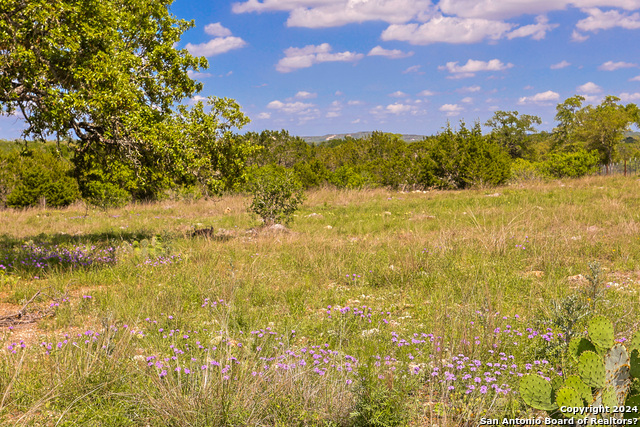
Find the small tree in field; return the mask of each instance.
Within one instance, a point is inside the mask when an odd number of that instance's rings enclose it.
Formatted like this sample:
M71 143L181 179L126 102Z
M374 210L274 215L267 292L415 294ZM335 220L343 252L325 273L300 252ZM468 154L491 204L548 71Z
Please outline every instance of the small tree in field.
M282 224L286 224L290 222L294 213L302 202L304 197L301 183L296 178L294 173L290 170L276 166L269 166L258 169L254 175L250 186L253 197L249 210L259 216L263 221L265 225Z

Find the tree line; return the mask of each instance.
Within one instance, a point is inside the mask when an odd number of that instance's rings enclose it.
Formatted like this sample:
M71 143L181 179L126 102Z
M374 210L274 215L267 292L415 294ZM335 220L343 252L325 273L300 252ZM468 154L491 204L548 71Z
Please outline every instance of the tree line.
M623 139L624 132L640 122L638 108L609 95L598 105L584 105L585 99L576 95L557 106L557 126L552 133L535 132L541 118L512 111L499 111L485 124L491 131L483 135L480 123L447 125L439 134L408 144L395 135L377 132L362 140L344 139L311 146L284 131L239 134L249 119L233 99L212 97L192 105L180 103L201 91L202 84L190 78L189 72L208 68L208 61L176 47L183 33L195 23L179 19L170 13L171 0L116 0L88 1L2 0L0 10L0 114L20 115L26 124L23 139L43 143L44 149L35 150L29 147L0 157L0 204L11 206L29 206L41 202L60 207L81 196L92 204L106 206L170 196L195 197L240 191L265 168L290 170L306 188L330 184L343 189L370 186L453 189L504 184L513 176L579 176L619 157L635 155L636 145Z

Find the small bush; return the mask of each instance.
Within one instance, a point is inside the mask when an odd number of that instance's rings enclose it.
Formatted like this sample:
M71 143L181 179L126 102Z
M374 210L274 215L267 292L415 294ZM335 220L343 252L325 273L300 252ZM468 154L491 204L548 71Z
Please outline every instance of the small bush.
M528 181L541 180L545 178L542 167L540 163L518 158L519 159L514 159L511 165L511 182L523 182Z
M37 205L44 201L45 206L58 207L68 206L79 198L79 189L76 181L69 176L71 168L67 161L53 153L44 151L29 150L21 153L11 153L5 160L7 167L3 174L2 181L3 193L6 193L6 206L22 208Z
M357 168L347 165L343 165L334 171L329 178L330 183L338 188L355 189L360 189L372 183L370 177L366 172L358 172Z
M302 185L296 178L292 171L278 166L268 166L256 170L253 175L250 185L251 193L253 196L252 202L249 208L251 212L257 214L263 221L265 225L279 224L285 224L291 221L293 214L304 199Z
M575 178L584 176L595 172L598 168L600 161L597 151L592 151L588 152L581 149L573 152L559 153L553 153L549 155L543 165L543 170L548 176L556 178Z

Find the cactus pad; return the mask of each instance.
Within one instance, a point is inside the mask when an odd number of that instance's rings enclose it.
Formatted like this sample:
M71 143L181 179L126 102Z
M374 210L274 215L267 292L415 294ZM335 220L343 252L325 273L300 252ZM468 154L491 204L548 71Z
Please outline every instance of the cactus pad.
M557 405L553 402L552 398L553 390L551 384L541 377L537 375L526 374L521 378L519 390L523 399L527 405L540 410L552 411L557 409Z
M629 350L633 350L635 349L640 350L640 330L633 335L628 345Z
M605 316L596 316L590 320L587 327L589 338L595 346L605 349L612 347L614 343L614 332L612 323Z
M596 351L595 347L590 341L585 338L581 338L575 337L569 342L568 351L569 353L576 362L578 362L580 355L585 351Z
M610 349L605 358L606 383L606 387L612 389L616 396L617 405L622 405L629 390L631 380L630 377L629 357L626 348L621 344L617 344L612 348Z
M630 360L630 375L635 378L640 378L640 352L638 349L634 349L631 353Z
M636 408L636 411L631 410L629 411L625 411L622 418L629 419L633 419L640 418L640 410L637 410L637 408L640 408L640 395L629 395L625 401L625 406L631 409Z
M582 381L578 375L568 376L565 382L565 386L573 389L578 392L581 398L587 402L591 402L593 398L591 388Z
M579 392L574 389L570 387L564 387L557 391L556 402L559 407L567 407L572 408L583 407L584 403L582 398ZM566 417L581 418L585 416L579 413L575 414L570 412L562 412Z
M585 351L579 358L578 370L581 378L587 386L602 388L605 384L605 367L601 357L597 354L591 351Z

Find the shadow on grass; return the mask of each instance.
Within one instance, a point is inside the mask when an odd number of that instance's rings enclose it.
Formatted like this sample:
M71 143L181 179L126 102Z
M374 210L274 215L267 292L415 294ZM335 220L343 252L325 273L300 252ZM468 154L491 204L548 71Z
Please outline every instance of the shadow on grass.
M91 268L116 264L116 249L125 242L134 242L152 238L152 234L140 232L113 232L92 233L80 235L56 234L42 234L20 238L16 238L7 234L0 235L0 270L7 272L36 274L56 269L66 269Z

